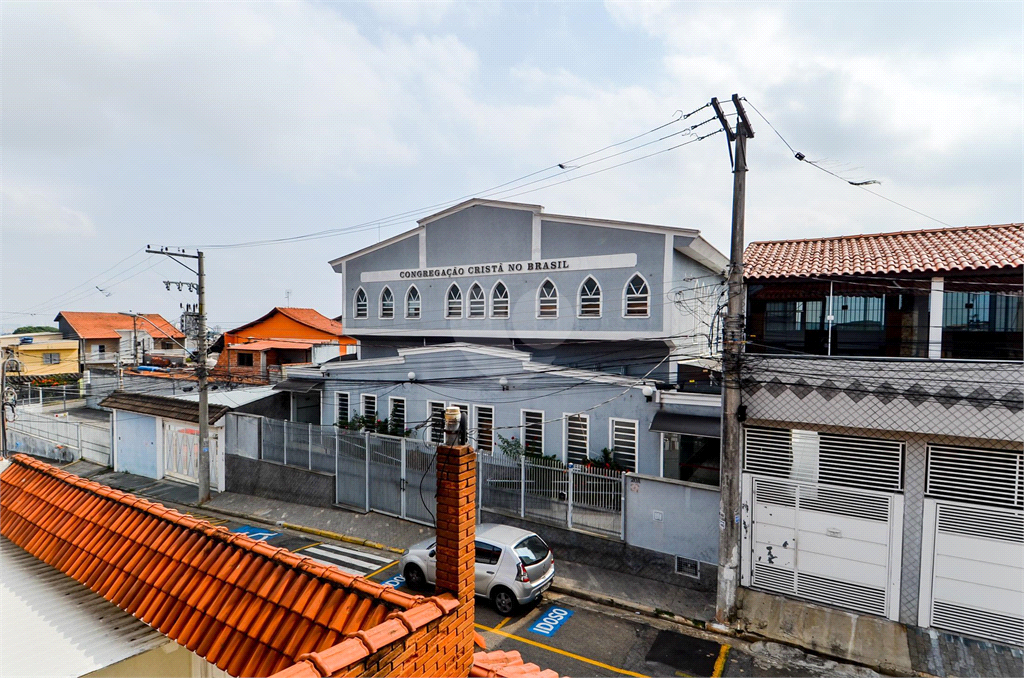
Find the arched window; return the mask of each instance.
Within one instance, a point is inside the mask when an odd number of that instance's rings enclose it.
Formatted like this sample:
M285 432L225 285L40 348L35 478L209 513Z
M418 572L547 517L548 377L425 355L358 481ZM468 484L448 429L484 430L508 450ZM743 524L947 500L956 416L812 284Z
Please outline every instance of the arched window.
M380 318L385 319L389 319L394 318L394 296L389 287L385 286L381 292L380 301Z
M446 296L446 310L445 314L447 318L462 318L462 313L463 299L461 291L457 284L453 283L448 289Z
M486 317L486 299L483 291L481 287L478 283L474 283L469 290L468 305L468 317L473 318L482 318Z
M601 289L597 281L592 277L588 277L582 284L579 291L579 309L578 313L580 317L601 317L602 303Z
M640 274L636 274L628 281L625 291L624 315L628 317L644 317L648 316L650 312L649 289L646 281Z
M537 317L542 318L554 318L558 316L558 297L557 290L554 284L551 280L545 280L541 285L538 291Z
M368 303L367 296L363 288L360 287L355 294L355 301L354 305L355 309L354 316L356 318L368 318Z
M421 303L420 294L415 285L409 287L406 297L406 318L413 319L418 319L421 315Z
M509 293L507 287L500 281L494 285L491 295L491 318L508 318L510 306L509 303Z

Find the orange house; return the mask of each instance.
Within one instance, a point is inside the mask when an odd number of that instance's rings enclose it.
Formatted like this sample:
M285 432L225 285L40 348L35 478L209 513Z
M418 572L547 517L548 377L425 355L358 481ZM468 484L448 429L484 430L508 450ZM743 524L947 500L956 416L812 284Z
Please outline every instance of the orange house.
M356 340L344 335L341 323L326 317L313 309L276 307L263 317L224 333L221 341L223 345L214 373L219 376L256 377L267 380L274 367L290 364L318 363L349 352L349 347L355 347Z

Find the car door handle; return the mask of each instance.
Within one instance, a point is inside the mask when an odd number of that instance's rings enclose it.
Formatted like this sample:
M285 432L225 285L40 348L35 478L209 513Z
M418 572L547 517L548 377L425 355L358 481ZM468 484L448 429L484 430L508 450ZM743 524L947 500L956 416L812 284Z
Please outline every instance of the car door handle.
M487 575L488 574L494 574L494 571L485 571Z

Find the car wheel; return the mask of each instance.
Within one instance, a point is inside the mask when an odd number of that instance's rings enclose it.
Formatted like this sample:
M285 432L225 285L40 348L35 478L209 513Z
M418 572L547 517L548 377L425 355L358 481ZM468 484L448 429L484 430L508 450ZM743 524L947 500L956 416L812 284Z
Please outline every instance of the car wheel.
M516 612L519 606L518 602L515 596L509 589L502 587L498 587L491 592L491 602L498 613L504 616L511 616Z
M418 590L422 590L426 588L426 581L425 576L420 567L414 564L408 564L404 571L404 576L407 584L411 589Z

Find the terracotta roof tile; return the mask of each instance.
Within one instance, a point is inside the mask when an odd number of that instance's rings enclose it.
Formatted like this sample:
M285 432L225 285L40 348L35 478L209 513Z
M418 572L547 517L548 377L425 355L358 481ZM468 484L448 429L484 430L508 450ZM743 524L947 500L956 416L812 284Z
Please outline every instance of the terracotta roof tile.
M86 312L67 312L59 313L54 320L58 322L62 315L80 339L119 339L118 331L133 331L133 317L116 313ZM153 336L183 340L186 336L159 314L140 314L144 319L134 320L134 327Z
M1014 224L938 229L799 240L788 240L750 243L744 253L744 273L747 278L764 278L951 271L1024 266L1024 224Z
M199 420L199 401L184 400L177 398L125 392L121 391L115 391L100 402L101 407L170 418L180 421L198 424ZM213 424L231 410L229 406L210 404L208 408L209 414L209 423Z
M307 662L296 663L298 656L334 649L332 656L351 653L347 644L356 643L365 654L364 640L374 647L393 642L457 605L448 595L435 600L413 596L327 568L248 538L242 538L187 515L83 479L19 454L0 475L0 532L9 539L233 675L320 675L306 671ZM364 633L361 639L341 640L340 633Z
M499 650L490 652L476 652L473 657L473 666L469 675L485 678L558 678L558 674L550 670L543 670L533 663L524 663L519 651L503 651Z
M308 308L276 307L260 318L229 331L228 334L236 334L247 328L258 324L276 314L281 314L301 324L339 337L343 336L343 328L342 324L323 315L314 309Z

